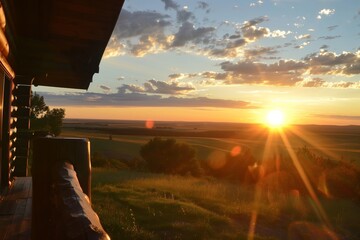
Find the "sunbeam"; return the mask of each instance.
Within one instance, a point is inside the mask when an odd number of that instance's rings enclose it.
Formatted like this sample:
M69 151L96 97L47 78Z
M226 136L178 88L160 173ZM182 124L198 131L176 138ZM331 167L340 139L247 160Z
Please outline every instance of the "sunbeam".
M295 167L298 172L300 177L306 188L311 198L312 202L312 206L319 219L328 229L332 229L331 225L323 208L305 172L302 166L287 137L282 131L279 131L281 138L284 143L292 161ZM338 238L333 238L336 239Z
M323 147L315 140L313 140L309 133L306 133L302 128L301 132L297 127L292 127L288 129L290 131L298 137L305 141L306 142L311 146L315 148L327 156L333 158L333 159L337 159L337 155L332 152L328 150Z

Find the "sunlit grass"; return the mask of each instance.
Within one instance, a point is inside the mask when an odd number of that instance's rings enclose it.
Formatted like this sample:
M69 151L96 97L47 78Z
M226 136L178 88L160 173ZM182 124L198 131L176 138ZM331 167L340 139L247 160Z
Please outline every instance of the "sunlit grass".
M208 177L196 178L189 176L176 176L130 171L114 171L107 169L95 169L93 176L93 202L105 227L113 239L252 239L251 234L256 239L272 239L287 239L288 235L298 231L318 237L329 229L339 235L332 235L336 240L338 236L347 239L356 239L360 235L356 212L360 212L359 204L354 200L354 196L360 196L356 191L358 172L355 167L342 161L331 161L312 154L307 148L299 149L293 140L295 135L320 153L337 160L336 155L327 149L323 149L320 137L315 138L306 132L290 127L285 130L270 131L265 127L262 133L258 133L259 139L251 140L204 138L177 138L181 141L187 142L197 148L201 160L207 160L207 156L216 151L228 153L237 146L243 146L248 142L253 150L262 145L258 155L262 156L261 166L268 169L257 185L246 185ZM129 136L127 140L116 137L111 141L104 135L100 141L93 141L96 150L107 152L114 150L116 154L129 149L135 154L140 146L146 139L140 136ZM328 183L322 184L325 177Z
M247 231L249 226L251 214L254 208L254 189L213 179L207 179L135 172L131 171L117 171L95 170L93 180L93 200L95 208L99 213L105 227L111 235L123 233L131 239L135 235L142 239L162 239L164 232L172 233L180 239L246 239ZM258 203L258 224L260 229L274 228L278 235L286 234L286 228L290 221L295 221L303 219L314 219L309 212L304 199L295 198L289 195L280 194L270 202L267 197L266 191L264 190ZM263 232L267 230L261 230L255 233L255 240L265 236ZM131 211L134 215L136 226L133 226ZM121 228L125 226L130 233ZM114 204L117 210L112 211ZM117 226L114 222L119 222ZM123 210L118 212L119 208Z

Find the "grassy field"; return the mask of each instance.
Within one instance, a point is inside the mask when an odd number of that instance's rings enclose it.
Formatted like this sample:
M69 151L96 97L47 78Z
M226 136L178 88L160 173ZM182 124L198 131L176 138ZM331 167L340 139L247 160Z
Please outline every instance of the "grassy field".
M266 142L268 138L268 130L262 126L245 124L227 123L209 123L161 122L153 129L148 129L144 128L144 123L140 121L73 120L67 120L64 125L62 136L73 136L86 137L92 140L92 152L103 152L111 157L121 157L130 158L138 156L138 151L142 145L149 141L153 136L160 136L172 138L189 143L197 150L198 159L206 159L210 153L215 151L228 152L235 146L245 146L251 149L255 157L259 160L263 158L263 154ZM293 148L298 148L306 146L318 153L331 158L344 159L352 161L360 167L360 130L360 126L295 126L285 131ZM115 141L120 144L116 149L116 154L111 153L114 149L107 152L106 141L100 141L100 139L107 140L111 137ZM279 139L272 139L272 144L274 148L279 148L286 152L283 140Z
M320 195L318 200L298 193L296 189L287 193L274 191L268 186L286 184L286 180L280 181L269 178L265 185L251 186L241 185L207 177L176 176L148 173L128 169L123 163L114 169L94 168L92 182L93 193L92 198L94 208L98 213L105 228L113 239L318 239L342 239L351 240L360 239L360 224L357 218L360 211L360 203L344 199L326 198ZM236 146L246 147L250 149L257 160L261 160L266 146L267 135L261 129L235 125L208 124L164 123L157 131L166 133L164 138L173 137L179 142L186 142L196 149L198 159L205 161L212 155L227 154ZM140 122L79 121L66 125L61 136L84 137L89 138L91 143L91 152L113 161L130 161L139 157L140 147L154 137L139 126ZM356 140L360 136L359 127L340 128L324 126L316 127L309 126L301 130L302 137L289 132L288 136L294 149L306 145L313 149L318 153L349 161L359 165L360 143ZM272 149L286 152L286 147L280 139L272 138ZM130 129L130 135L120 134L123 128ZM216 138L216 131L209 131L215 127L221 134ZM196 136L200 132L205 132L206 137ZM168 136L174 131L178 136ZM304 238L296 238L299 234L303 234ZM272 156L271 150L267 155ZM120 133L115 130L120 128ZM227 135L234 137L223 137ZM118 170L123 167L127 169Z
M124 171L115 171L100 169L95 169L93 175L93 204L100 217L105 228L113 239L247 239L252 225L255 227L253 233L254 239L288 239L288 235L294 234L300 230L295 227L301 225L301 231L310 231L313 239L331 239L320 237L328 236L323 232L324 224L317 217L306 197L289 196L280 195L270 201L264 196L262 190L255 196L257 190L211 179L175 176L137 172L128 170ZM359 205L347 200L338 201L323 199L321 203L325 210L330 224L341 239L358 239L360 232L360 224L357 220L360 209ZM304 228L304 222L312 227Z

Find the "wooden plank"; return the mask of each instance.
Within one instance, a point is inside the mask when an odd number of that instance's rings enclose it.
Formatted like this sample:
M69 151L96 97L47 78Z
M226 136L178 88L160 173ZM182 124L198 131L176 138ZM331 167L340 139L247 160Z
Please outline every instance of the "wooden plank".
M29 240L31 235L32 206L32 177L19 177L15 178L14 182L8 192L3 196L3 200L0 203L0 218L0 240Z

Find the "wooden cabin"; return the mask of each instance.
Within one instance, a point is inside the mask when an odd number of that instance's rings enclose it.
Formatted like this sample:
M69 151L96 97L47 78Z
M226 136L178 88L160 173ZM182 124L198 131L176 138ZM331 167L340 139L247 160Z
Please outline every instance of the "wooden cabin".
M88 88L94 74L99 72L99 66L102 56L116 23L123 4L124 0L30 0L14 1L0 0L0 126L1 130L0 141L0 181L1 185L0 206L0 239L30 239L30 232L33 239L90 239L90 237L68 234L58 238L48 234L54 234L45 228L50 220L45 217L35 213L35 206L39 206L39 201L43 196L34 193L32 188L37 188L37 182L49 184L49 179L35 171L30 178L28 168L29 142L33 135L30 130L30 111L31 85L83 89ZM74 168L67 161L58 168L63 172L58 176L66 176L60 181L74 178ZM81 197L78 199L79 206L85 215L91 219L92 210L90 205L84 207ZM78 180L71 182L75 194L80 194ZM66 151L70 146L61 139L55 141ZM51 219L54 229L61 232L63 226ZM51 166L47 164L42 166L45 172L52 172ZM51 151L49 147L45 158L57 153ZM91 225L91 227L101 233L101 226ZM99 234L95 239L106 239L106 234ZM36 225L42 224L43 234L36 229ZM62 198L60 190L50 194L60 194L57 198ZM72 231L79 232L74 225ZM85 149L85 159L88 154ZM65 215L64 211L59 215ZM86 146L86 142L81 146Z

